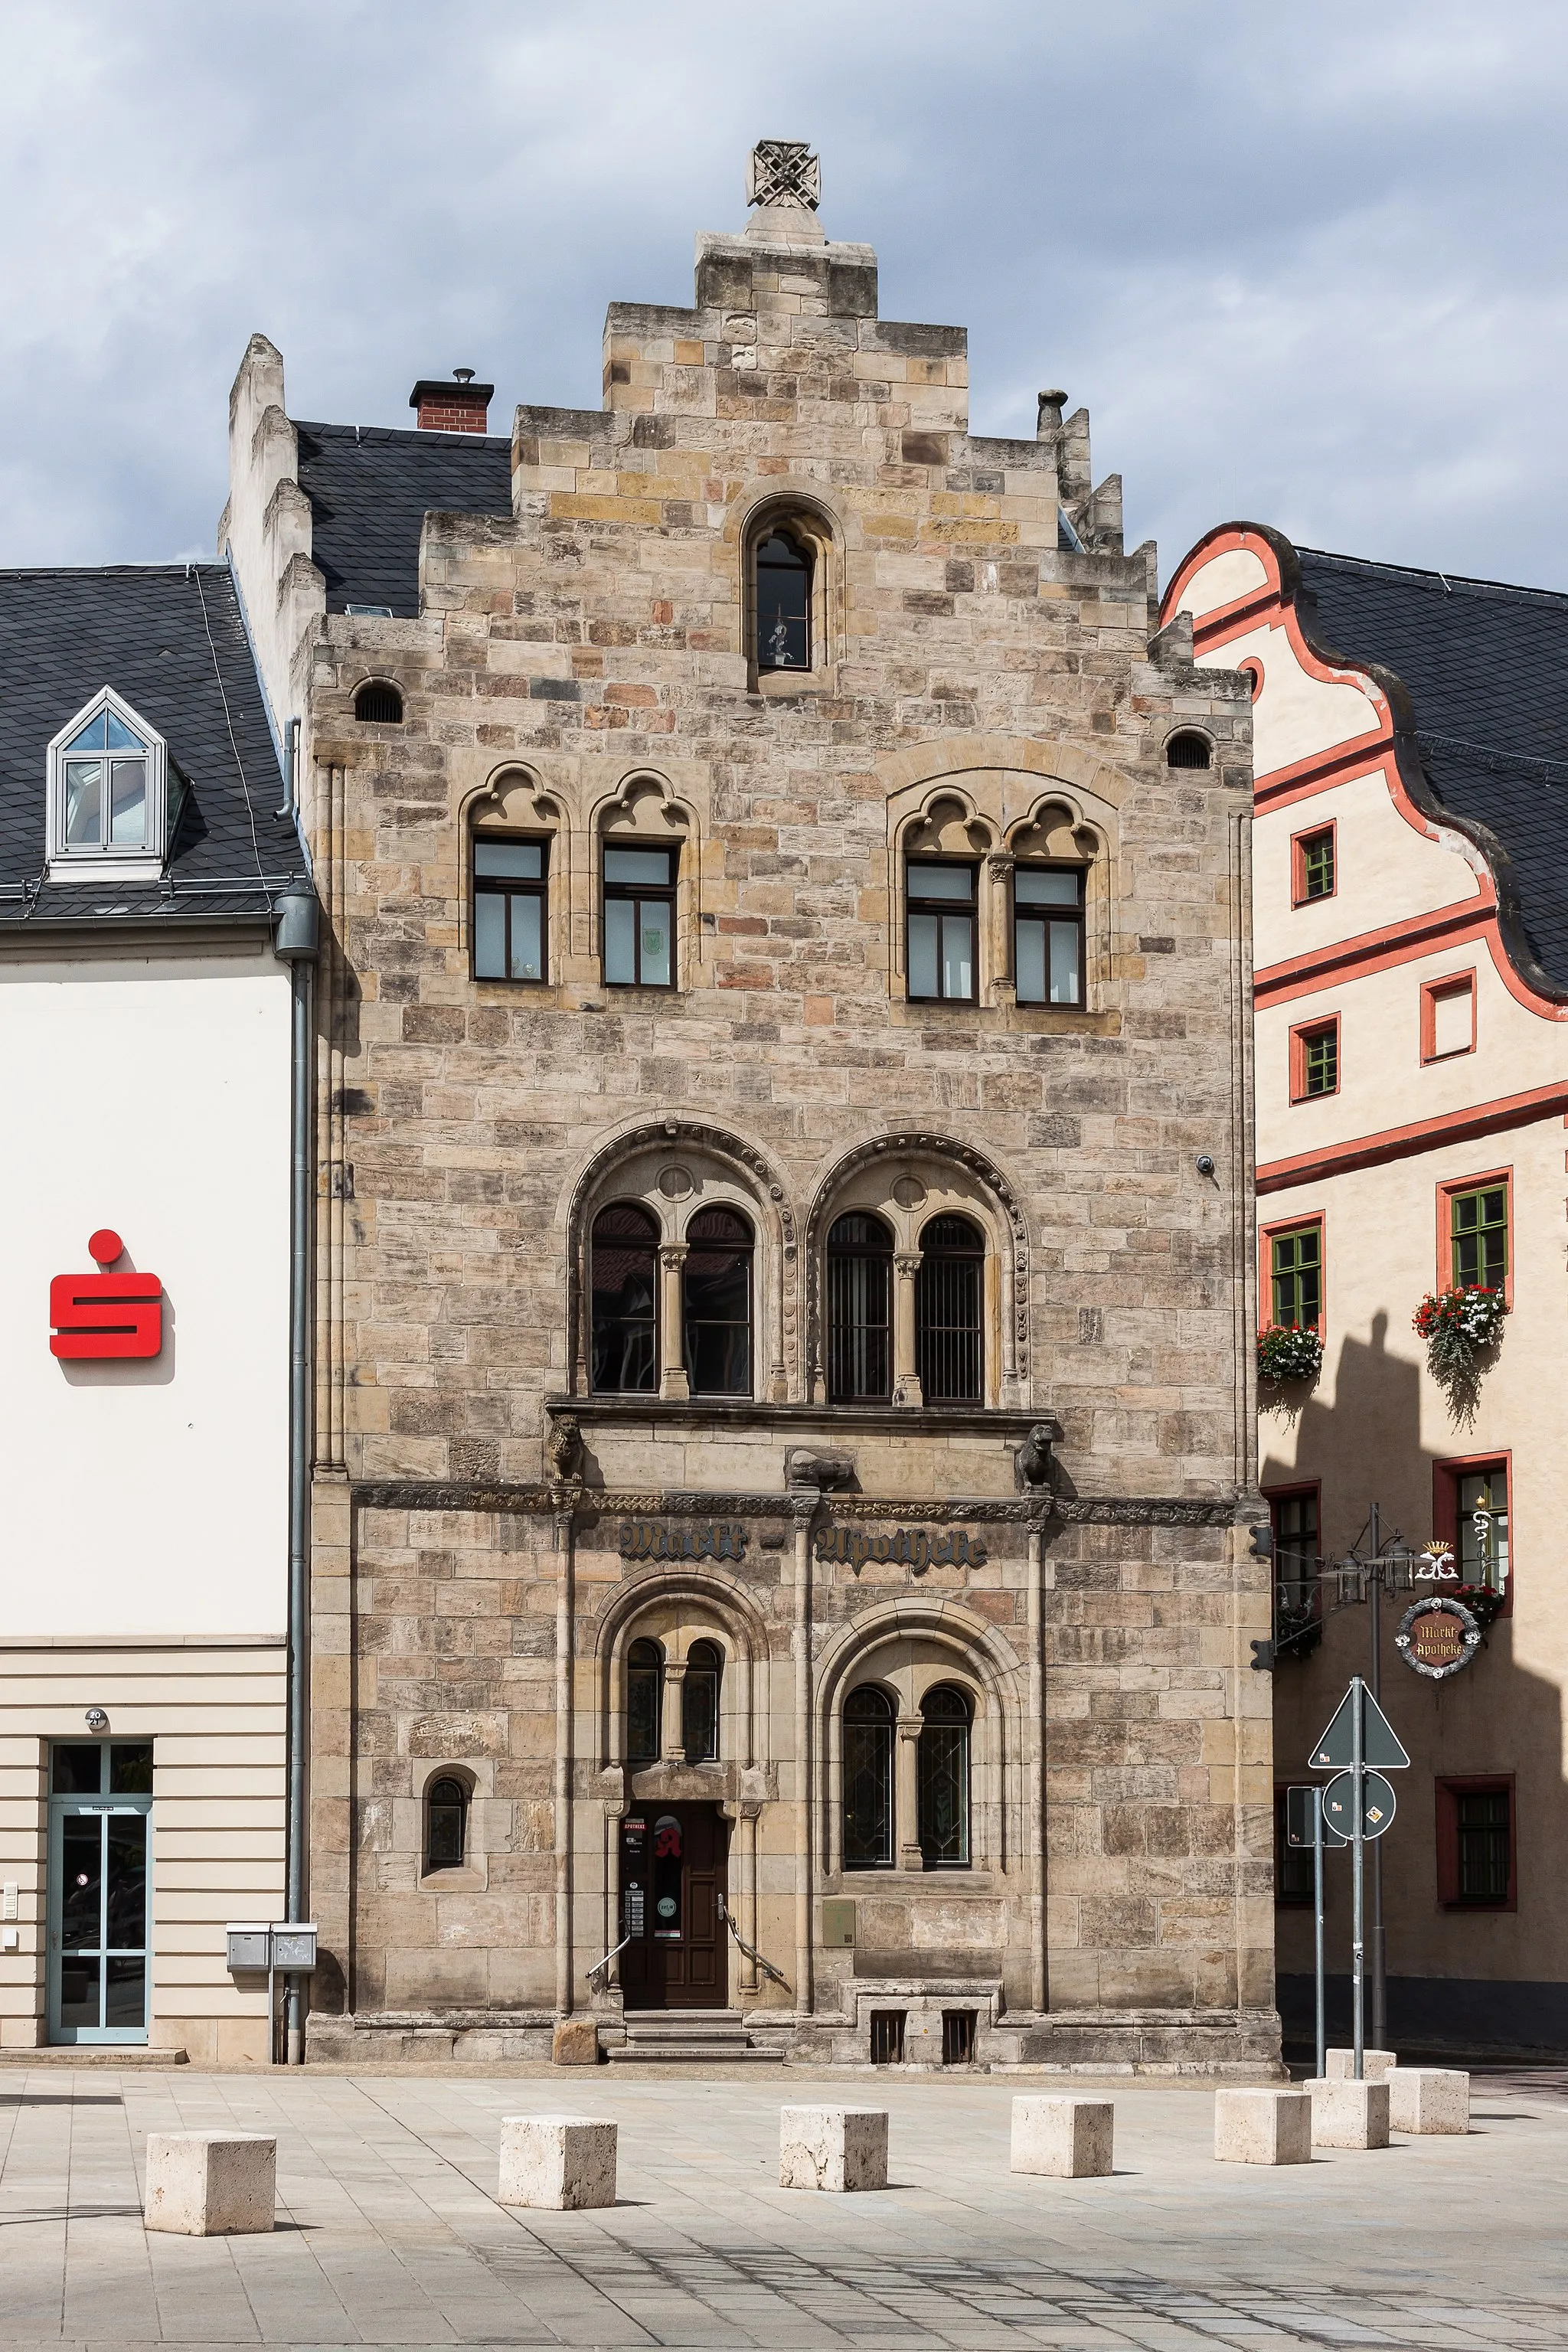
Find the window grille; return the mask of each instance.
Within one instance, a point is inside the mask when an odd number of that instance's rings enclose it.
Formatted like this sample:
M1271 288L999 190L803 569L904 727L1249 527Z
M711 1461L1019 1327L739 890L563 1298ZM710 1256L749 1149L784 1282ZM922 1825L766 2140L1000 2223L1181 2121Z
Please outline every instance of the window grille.
M1212 764L1212 746L1208 738L1196 730L1184 730L1169 738L1166 749L1166 760L1168 767L1174 770L1209 770Z
M942 2014L942 2064L947 2065L968 2064L973 2063L977 2013L973 2010L944 2010Z
M1018 1003L1076 1006L1085 1002L1084 868L1018 866L1014 872L1016 992Z
M760 671L808 670L812 665L811 596L814 567L811 553L787 530L780 527L758 546L754 561L754 592L757 665Z
M476 978L539 982L545 978L546 909L548 845L544 843L476 838L473 845L474 938L474 973Z
M890 1395L891 1237L880 1220L871 1215L849 1214L837 1218L829 1232L826 1254L829 1398L836 1402L884 1399Z
M870 2019L870 2055L873 2065L900 2064L903 2063L907 2012L902 2011L873 2011Z
M983 1341L984 1241L978 1230L965 1218L945 1215L933 1220L921 1234L921 1260L916 1282L917 1356L923 1399L928 1402L983 1401Z
M704 1640L691 1644L682 1682L682 1732L685 1760L689 1765L716 1760L719 1755L720 1696L722 1655L715 1644Z
M454 1777L442 1777L430 1783L426 1799L426 1872L461 1867L466 1860L469 1791L465 1782Z
M847 1871L890 1866L894 1859L894 1709L885 1692L868 1684L853 1690L844 1702L842 1727L843 1823L844 1866Z
M752 1274L753 1236L745 1220L731 1208L716 1207L698 1212L687 1228L688 1253L683 1268L683 1323L686 1368L691 1394L751 1396L752 1389Z
M592 1386L595 1391L650 1393L657 1386L658 1360L657 1331L658 1269L658 1231L651 1215L632 1203L617 1203L600 1212L594 1223L592 1244Z
M354 697L354 717L358 723L401 724L405 710L402 697L396 687L384 681L371 681L359 688Z
M941 1686L928 1693L921 1705L922 1725L918 1742L918 1781L920 1843L926 1866L967 1866L970 1861L970 1789L971 1710L964 1694L950 1686Z
M646 1764L658 1759L662 1745L663 1653L656 1642L644 1638L631 1643L626 1656L626 1757L629 1764Z
M604 976L607 985L669 988L674 985L675 888L678 851L663 848L632 848L605 845L603 855L604 927Z

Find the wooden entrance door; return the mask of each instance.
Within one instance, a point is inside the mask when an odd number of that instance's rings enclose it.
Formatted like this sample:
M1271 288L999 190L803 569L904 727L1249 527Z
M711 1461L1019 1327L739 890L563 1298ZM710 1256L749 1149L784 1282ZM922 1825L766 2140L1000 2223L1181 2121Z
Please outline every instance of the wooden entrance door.
M727 2000L728 1954L720 1898L726 1900L727 1825L713 1803L653 1804L637 1807L621 1823L622 1934L632 1937L619 1960L626 2010L724 2007Z

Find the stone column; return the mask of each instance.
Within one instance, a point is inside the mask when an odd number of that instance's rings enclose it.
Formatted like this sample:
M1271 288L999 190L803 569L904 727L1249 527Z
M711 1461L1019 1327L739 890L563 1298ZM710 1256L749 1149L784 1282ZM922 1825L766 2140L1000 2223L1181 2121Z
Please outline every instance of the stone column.
M688 1250L685 1244L667 1244L660 1247L659 1349L660 1366L659 1395L662 1399L682 1401L689 1399L689 1388L684 1363L683 1297L682 1275Z
M552 1530L557 1585L555 1657L556 1716L554 1776L556 2011L563 2018L573 2010L573 1698L574 1545L574 1515L570 1509L556 1513Z
M664 1665L660 1747L661 1759L666 1762L685 1762L683 1726L683 1688L686 1661L669 1661Z
M920 1407L924 1402L918 1369L916 1333L916 1283L921 1260L920 1252L899 1252L894 1254L893 1348L892 1402L898 1405Z
M918 1714L900 1717L896 1727L895 1822L897 1865L902 1871L920 1871L924 1867L919 1832L918 1742L923 1721Z
M999 1004L1010 1004L1016 1001L1016 977L1014 962L1014 930L1011 919L1012 877L1016 861L1011 853L993 852L986 856L987 900L983 918L986 930L992 1000Z
M1034 1880L1032 1904L1034 1917L1030 1957L1031 2002L1037 2014L1045 2012L1047 1998L1047 1861L1044 1771L1045 1717L1043 1630L1044 1537L1039 1527L1030 1528L1028 1538L1028 1720L1025 1727L1027 1792L1027 1845Z
M812 1964L813 1829L814 1776L812 1766L812 1710L813 1683L811 1648L812 1591L811 1545L813 1519L819 1504L816 1496L798 1506L794 1532L795 1621L793 1633L795 1680L795 2002L797 2017L809 2016L813 2006Z

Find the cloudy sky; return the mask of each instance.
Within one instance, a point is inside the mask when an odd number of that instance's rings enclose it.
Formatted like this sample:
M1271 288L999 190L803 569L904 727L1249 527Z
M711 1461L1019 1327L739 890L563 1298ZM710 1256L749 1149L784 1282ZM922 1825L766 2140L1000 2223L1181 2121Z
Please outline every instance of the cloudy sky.
M1163 577L1201 530L1235 514L1276 523L1307 544L1568 588L1568 457L1562 419L1568 346L1563 163L1568 13L1550 0L1324 0L1306 10L1227 0L6 0L0 11L0 563L148 561L209 551L225 493L226 389L251 330L281 346L296 416L404 425L414 377L468 364L497 383L497 422L521 399L597 406L600 324L608 298L689 302L693 231L742 226L743 154L759 135L808 138L822 154L826 232L878 247L886 316L968 324L976 429L1032 433L1037 389L1059 384L1092 410L1096 472L1123 474L1131 541L1158 537Z

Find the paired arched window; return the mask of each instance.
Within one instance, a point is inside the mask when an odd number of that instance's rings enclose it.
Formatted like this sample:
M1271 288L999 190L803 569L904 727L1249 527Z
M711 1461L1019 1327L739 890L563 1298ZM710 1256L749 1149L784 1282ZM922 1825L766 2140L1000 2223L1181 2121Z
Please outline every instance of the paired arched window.
M733 1209L717 1206L698 1212L687 1227L688 1250L682 1273L684 1355L691 1394L751 1396L752 1391L752 1317L753 1236L747 1222Z
M426 1788L425 1804L425 1870L426 1874L462 1867L467 1860L469 1790L467 1783L457 1776L442 1776L433 1780Z
M398 724L404 719L403 697L396 687L385 681L374 680L362 685L356 691L354 698L354 715L356 722Z
M966 1695L952 1685L942 1685L927 1693L922 1701L917 1772L920 1846L926 1866L967 1865L970 1860L970 1779L972 1710Z
M917 1358L924 1402L980 1402L983 1398L984 1240L978 1229L964 1216L944 1215L933 1219L920 1235L921 1256L916 1288Z
M891 1866L894 1860L894 1707L886 1692L873 1685L864 1685L850 1692L843 1707L843 1850L845 1869L857 1870Z
M844 1402L888 1398L891 1390L891 1318L892 1237L887 1226L875 1215L851 1213L836 1219L828 1234L826 1257L828 1389L830 1402Z
M634 1766L657 1761L661 1752L664 1656L658 1643L644 1638L631 1643L626 1658L626 1761Z
M647 1393L656 1390L658 1380L658 1231L652 1215L634 1203L620 1202L604 1208L594 1221L591 1248L591 1382L595 1391Z
M663 1720L667 1663L662 1645L649 1637L633 1640L626 1654L626 1761L634 1768L657 1763L663 1753ZM723 1656L719 1644L705 1639L691 1643L680 1673L681 1752L688 1765L717 1760L720 1749L721 1698Z
M811 669L813 646L812 602L814 559L810 544L787 524L780 523L757 544L753 559L753 596L756 633L756 662L759 672Z

